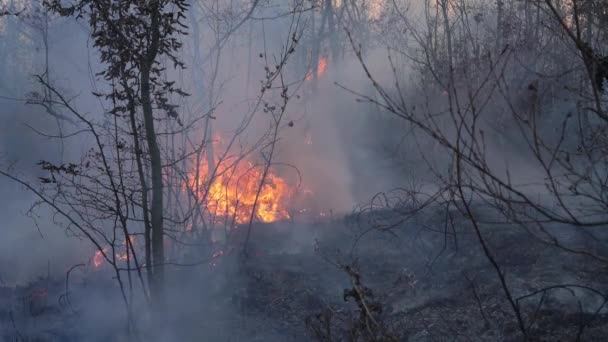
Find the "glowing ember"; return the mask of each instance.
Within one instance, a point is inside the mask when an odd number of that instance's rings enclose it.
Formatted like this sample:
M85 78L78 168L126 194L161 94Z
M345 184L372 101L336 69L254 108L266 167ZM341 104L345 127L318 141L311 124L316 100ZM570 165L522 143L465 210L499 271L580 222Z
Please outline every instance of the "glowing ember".
M317 75L319 78L324 75L327 65L327 59L323 57L322 57L319 59L317 71Z
M103 263L104 261L103 253L104 253L106 253L108 248L107 247L103 249L103 252L98 250L95 253L92 260L92 263L95 268L99 268Z
M102 251L97 250L94 254L91 261L92 265L94 268L98 268L102 266L103 265L105 260L104 255L105 254L109 251L109 247L104 247ZM128 247L125 242L124 245L125 251L122 253L118 253L118 252L114 254L116 260L126 260L129 258L125 248L129 248ZM134 246L135 242L135 236L130 234L129 239Z
M226 219L235 223L240 224L249 222L257 195L257 202L253 219L267 223L290 218L287 208L292 193L286 181L272 172L268 171L258 197L258 190L263 178L264 166L260 165L255 166L251 163L241 162L234 165L225 161L218 167L208 189L200 189L199 194L201 199L205 197L205 192L209 191L206 195L205 206L211 216L217 219ZM207 163L203 161L200 166L199 175L199 183L206 184L214 174L209 172ZM196 183L195 170L190 178L190 185L193 189Z
M319 57L319 59L317 67L317 78L319 78L323 76L326 70L328 62L327 63L327 58L323 57ZM313 76L313 72L312 71L307 74L307 75L305 79L308 81L312 80Z
M217 264L218 258L219 258L224 255L224 253L223 249L220 249L212 254L210 265L212 268L217 266Z

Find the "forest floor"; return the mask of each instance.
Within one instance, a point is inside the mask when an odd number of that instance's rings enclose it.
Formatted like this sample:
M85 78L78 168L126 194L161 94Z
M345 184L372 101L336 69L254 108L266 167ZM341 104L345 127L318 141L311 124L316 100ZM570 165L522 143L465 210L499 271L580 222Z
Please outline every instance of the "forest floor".
M356 302L345 300L345 291L352 288L352 277L338 265L354 265L361 277L362 284L370 289L376 302L382 306L382 311L376 318L390 335L401 341L521 341L521 330L495 269L488 261L474 232L464 219L454 219L454 231L443 224L445 213L434 209L409 220L389 232L369 231L373 219L369 215L322 221L311 224L279 223L254 226L251 253L244 259L228 254L212 266L180 269L172 273L170 304L171 315L164 333L155 335L160 341L312 341L315 333L328 341L348 340L360 316ZM492 252L500 266L513 299L520 310L528 338L533 341L603 341L608 335L608 308L603 294L608 292L608 274L604 266L591 258L571 253L532 238L531 233L511 227L494 228L482 230ZM42 278L22 287L0 287L0 338L7 341L116 341L125 318L115 282L110 278L91 273L72 284L66 299L66 274ZM573 235L567 228L557 228L559 237L584 251L596 253L593 239Z

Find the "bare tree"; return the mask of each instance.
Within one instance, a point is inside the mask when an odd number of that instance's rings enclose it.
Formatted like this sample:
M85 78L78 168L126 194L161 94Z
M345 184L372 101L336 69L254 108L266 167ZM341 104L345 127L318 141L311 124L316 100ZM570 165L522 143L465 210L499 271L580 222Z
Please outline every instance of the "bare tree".
M176 55L181 45L178 36L185 33L186 25L182 23L188 6L185 1L153 1L149 3L101 1L91 3L79 2L66 6L59 2L55 1L48 3L51 10L65 16L87 17L95 44L100 53L101 60L108 67L100 73L112 86L112 91L106 94L95 94L112 101L113 107L110 111L110 115L127 118L129 136L133 144L141 194L141 207L145 230L144 234L146 254L146 264L153 298L160 303L163 296L164 231L163 224L163 195L164 191L162 167L163 163L155 126L154 107L163 112L168 119L178 119L175 107L169 103L169 94L186 95L171 82L163 80L163 70L160 66L160 58L166 58L172 61L176 67L184 66ZM149 159L150 179L148 183L144 168ZM115 134L117 148L124 145L119 134ZM149 205L147 184L151 184L151 200ZM109 178L113 179L109 164L106 168ZM140 137L144 137L146 149L141 146ZM141 109L141 122L138 118L138 109ZM119 160L119 173L122 172ZM101 149L103 144L99 143Z
M372 71L359 45L349 36L356 55L375 92L371 95L353 91L360 99L407 122L414 131L440 146L433 156L421 151L444 197L469 220L484 254L492 266L524 340L533 338L517 293L511 287L504 268L488 242L487 224L475 208L480 203L488 204L500 213L501 222L518 226L543 243L602 264L606 263L604 228L608 222L605 218L606 203L605 164L607 156L602 132L606 129L606 100L602 90L605 79L602 48L597 45L606 30L589 13L582 10L583 6L601 6L597 1L573 1L568 3L547 0L543 3L526 1L520 11L504 12L511 2L501 1L490 7L475 6L475 2L438 0L428 2L414 13L426 13L426 27L414 24L405 11L394 2L393 18L400 18L416 45L405 49L398 45L390 46L388 61L393 79L384 83ZM496 156L496 140L491 135L500 114L501 127L497 129L510 142L509 146L532 160L533 170L542 175L523 185L513 174L516 170L498 167L501 162ZM575 226L591 245L583 246L559 237L558 225ZM413 70L421 73L421 92L410 90L403 75ZM572 105L566 110L554 105L555 97L564 97ZM414 68L401 71L398 60L409 60ZM495 31L477 31L476 26L500 27ZM439 167L431 159L444 159ZM583 334L584 324L580 328L578 338ZM479 12L470 18L471 10ZM426 100L415 101L416 95ZM498 13L497 19L491 19L494 13Z

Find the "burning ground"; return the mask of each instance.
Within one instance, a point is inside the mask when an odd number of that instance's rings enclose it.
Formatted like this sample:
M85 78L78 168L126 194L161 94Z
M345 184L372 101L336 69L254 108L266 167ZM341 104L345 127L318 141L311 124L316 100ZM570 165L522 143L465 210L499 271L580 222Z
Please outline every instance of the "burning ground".
M380 221L400 219L396 212L374 211L302 224L285 221L255 225L252 237L252 252L245 261L227 248L225 254L214 256L214 262L171 268L168 302L171 311L169 328L142 335L144 339L161 336L161 340L257 341L337 341L367 334L362 326L361 299L372 308L374 319L382 328L374 332L381 341L430 341L450 336L455 341L477 341L518 340L518 329L494 270L485 257L467 220L452 211L454 230L446 232L442 223L446 208L432 206L412 216L389 232L369 231ZM601 341L608 327L608 313L603 295L591 288L601 288L608 280L605 275L592 272L596 265L587 261L581 268L583 258L529 238L526 231L496 230L487 238L505 270L506 279L525 316L531 336L539 335L552 340L568 340ZM84 341L121 340L125 313L111 303L119 303L116 285L110 274L89 265L73 268L68 276L49 275L22 287L2 287L2 339L9 341ZM579 243L593 249L593 240L582 238ZM559 229L564 237L572 233L567 226ZM147 325L145 315L140 317L138 324L143 328ZM361 298L350 293L359 290L366 294ZM239 232L235 237L235 245L244 238Z

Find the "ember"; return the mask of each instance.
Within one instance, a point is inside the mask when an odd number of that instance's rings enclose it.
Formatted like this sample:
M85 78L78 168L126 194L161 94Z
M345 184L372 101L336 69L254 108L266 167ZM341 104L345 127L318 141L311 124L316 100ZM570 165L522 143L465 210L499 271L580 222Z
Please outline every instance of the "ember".
M99 268L103 263L104 260L103 253L107 252L107 247L103 249L103 252L98 250L95 253L92 260L92 264L95 268Z
M322 77L325 73L327 68L328 63L327 58L323 57L319 57L319 60L317 66L317 78L318 78ZM308 81L312 80L313 76L314 76L313 71L310 71L306 76L306 80Z
M102 251L98 250L95 252L92 258L91 263L94 268L98 268L102 266L105 260L104 255L109 252L109 247L104 247ZM122 243L124 244L124 251L116 252L114 256L116 260L128 260L130 255L126 252L128 247L126 243ZM129 238L132 244L135 245L135 236L130 234Z

